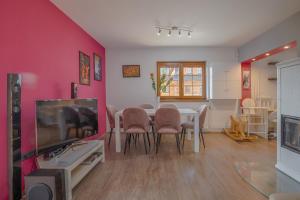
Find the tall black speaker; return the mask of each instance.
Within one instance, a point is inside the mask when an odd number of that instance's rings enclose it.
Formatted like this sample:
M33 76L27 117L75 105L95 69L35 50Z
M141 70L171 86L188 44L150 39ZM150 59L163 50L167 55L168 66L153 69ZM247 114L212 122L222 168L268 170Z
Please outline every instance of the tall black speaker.
M29 200L66 200L66 195L64 179L64 170L50 169L39 169L26 176L25 177L25 187L26 199Z
M8 74L7 79L7 112L8 148L8 156L9 164L8 168L9 180L9 189L10 187L9 198L11 200L18 200L22 197L21 180L21 74Z

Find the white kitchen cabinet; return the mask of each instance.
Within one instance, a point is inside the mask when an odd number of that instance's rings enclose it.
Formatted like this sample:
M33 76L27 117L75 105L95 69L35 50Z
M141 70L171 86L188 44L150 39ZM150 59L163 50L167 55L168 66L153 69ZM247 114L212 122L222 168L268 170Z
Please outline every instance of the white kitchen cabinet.
M241 67L239 64L235 63L212 63L209 67L209 98L212 99L240 99L241 97Z

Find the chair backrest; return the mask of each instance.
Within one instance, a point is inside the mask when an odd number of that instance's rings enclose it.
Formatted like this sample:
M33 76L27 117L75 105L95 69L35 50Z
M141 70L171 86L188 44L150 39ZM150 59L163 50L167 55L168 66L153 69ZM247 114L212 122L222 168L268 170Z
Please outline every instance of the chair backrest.
M160 104L160 108L170 108L177 109L177 106L174 104Z
M168 128L173 128L179 131L180 131L180 114L178 110L179 109L169 108L160 108L156 111L155 116L155 129L158 130L165 127Z
M206 117L206 115L208 107L207 105L202 105L199 110L199 127L201 130L204 126L205 121Z
M154 109L154 106L150 104L142 104L140 105L138 106L144 109Z
M256 106L255 101L251 98L245 98L242 102L242 106L245 107L255 107Z
M130 108L126 108L123 112L123 125L124 131L128 130L130 128L136 127L144 129L144 131L148 131L149 129L149 118L146 112L143 108L136 107L132 107Z
M244 115L255 114L256 112L256 110L248 107L255 107L256 105L255 101L251 98L246 98L242 101L242 105L243 109L242 111Z
M115 113L118 111L115 106L111 105L107 105L106 108L108 118L110 126L110 128L115 128L115 120L114 116L115 118Z

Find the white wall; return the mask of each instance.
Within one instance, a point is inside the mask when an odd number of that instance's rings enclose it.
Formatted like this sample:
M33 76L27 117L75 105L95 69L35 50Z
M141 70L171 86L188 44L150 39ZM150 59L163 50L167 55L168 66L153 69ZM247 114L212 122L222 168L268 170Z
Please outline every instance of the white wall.
M107 103L115 105L120 109L129 106L136 106L143 103L155 104L155 94L151 87L151 82L149 77L150 73L154 73L156 76L156 61L206 61L208 69L210 66L222 70L222 67L227 68L230 66L240 71L240 65L238 61L236 48L215 48L193 47L189 48L181 47L165 47L157 48L151 47L153 48L131 49L107 49L106 57L107 61L106 78L107 76ZM236 106L236 100L213 100L209 111L206 126L212 130L219 130L228 125L229 116L235 112ZM141 65L141 78L122 78L122 66L127 64L137 64ZM209 102L173 102L180 107L186 107L197 108L200 104Z
M251 96L254 98L270 98L276 100L277 96L277 81L271 81L267 79L270 77L277 77L277 70L276 66L271 66L267 64L270 62L280 62L291 59L297 57L297 49L292 49L285 51L275 55L273 55L267 58L252 63L251 68L251 76L252 92Z
M295 40L298 41L298 55L300 55L300 12L298 12L281 23L276 26L275 26L268 31L259 36L254 39L243 45L239 48L239 59L240 61L244 61L266 52L273 49Z

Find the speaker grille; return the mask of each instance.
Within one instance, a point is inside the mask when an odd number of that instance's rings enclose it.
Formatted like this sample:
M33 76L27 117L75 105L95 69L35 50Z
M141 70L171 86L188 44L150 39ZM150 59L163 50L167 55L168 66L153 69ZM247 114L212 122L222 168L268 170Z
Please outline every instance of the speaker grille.
M53 194L50 187L45 184L39 183L31 186L28 190L28 200L53 200Z

